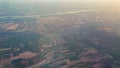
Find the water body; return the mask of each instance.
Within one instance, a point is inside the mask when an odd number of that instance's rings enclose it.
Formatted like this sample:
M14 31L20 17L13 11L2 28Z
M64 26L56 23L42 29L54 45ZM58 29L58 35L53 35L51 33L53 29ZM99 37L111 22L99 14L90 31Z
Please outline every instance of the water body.
M64 15L71 14L82 13L86 12L97 11L95 10L82 10L78 11L72 11L59 13L53 13L47 14L35 15L22 16L4 16L0 17L0 19L12 19L25 18L33 18L31 17L35 18L40 17L47 16L60 15Z

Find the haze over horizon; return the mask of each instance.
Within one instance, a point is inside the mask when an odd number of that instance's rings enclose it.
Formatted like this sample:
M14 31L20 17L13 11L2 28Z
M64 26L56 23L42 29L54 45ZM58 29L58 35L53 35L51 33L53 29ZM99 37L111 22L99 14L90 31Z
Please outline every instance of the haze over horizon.
M39 2L43 2L47 4L49 4L50 2L56 2L60 3L58 2L62 3L66 3L66 6L69 5L67 6L72 5L76 5L77 7L77 5L80 6L78 5L84 3L86 7L87 6L90 4L92 6L93 5L94 7L94 4L97 5L103 6L102 5L106 7L107 6L109 6L113 8L114 7L116 9L120 9L120 4L119 6L120 0L8 0L10 1L6 0L0 0L0 3L4 3L2 2L7 3L15 3L13 4L18 3L19 5L22 1L22 3L26 3L35 4ZM54 4L56 3L52 3ZM67 3L68 3L69 4L67 4ZM76 4L76 3L77 3L78 4Z
M72 2L70 1L74 2L72 1L77 2L100 2L98 3L103 2L106 3L104 2L111 3L120 3L120 1L118 0L8 0L10 1L6 0L0 0L0 2L32 2L45 1L50 1L48 2L53 1L63 1Z

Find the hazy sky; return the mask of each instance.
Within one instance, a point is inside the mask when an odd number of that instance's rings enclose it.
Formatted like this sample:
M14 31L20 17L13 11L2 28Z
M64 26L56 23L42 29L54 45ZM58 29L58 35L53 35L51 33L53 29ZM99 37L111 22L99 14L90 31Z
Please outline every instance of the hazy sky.
M109 1L114 2L120 2L120 0L0 0L1 1L87 1L85 2L89 1L93 1L98 2L96 1L101 2L111 2Z
M109 5L113 5L114 7L114 5L119 7L120 5L120 0L5 0L0 0L0 2L19 2L17 3L22 2L31 2L32 3L40 1L48 2L53 1L62 1L71 2L72 3L74 1L74 2L78 2L83 3L81 2L92 3L90 4L94 3L99 4Z

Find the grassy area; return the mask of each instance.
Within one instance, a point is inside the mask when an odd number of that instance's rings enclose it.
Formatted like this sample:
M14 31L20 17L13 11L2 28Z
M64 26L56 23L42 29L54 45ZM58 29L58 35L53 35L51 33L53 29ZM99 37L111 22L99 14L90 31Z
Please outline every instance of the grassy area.
M38 33L16 33L18 34L10 35L9 37L6 41L2 43L2 46L5 48L11 47L10 48L20 47L21 44L25 45L24 46L24 50L31 51L36 51L37 53L38 47L39 46L49 41L49 39L45 38L45 36ZM42 39L42 40L44 41L40 42L38 41Z

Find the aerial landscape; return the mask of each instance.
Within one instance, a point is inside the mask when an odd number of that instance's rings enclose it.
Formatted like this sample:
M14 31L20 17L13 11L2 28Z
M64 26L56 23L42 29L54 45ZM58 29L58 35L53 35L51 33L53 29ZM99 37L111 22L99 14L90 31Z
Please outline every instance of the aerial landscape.
M53 0L4 0L0 0L0 68L120 68L120 4L119 6L120 1L118 0L105 0L107 1L101 0Z

